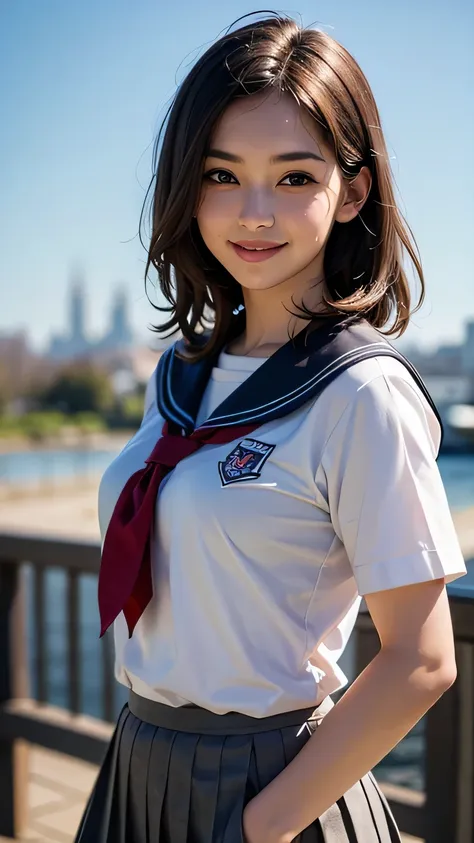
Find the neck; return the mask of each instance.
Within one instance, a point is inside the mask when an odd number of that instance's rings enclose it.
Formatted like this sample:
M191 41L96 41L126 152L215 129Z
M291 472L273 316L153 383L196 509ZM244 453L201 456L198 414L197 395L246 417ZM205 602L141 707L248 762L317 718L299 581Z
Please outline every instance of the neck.
M246 323L244 333L229 345L228 350L232 354L260 357L267 357L307 326L309 320L297 315L299 306L303 305L314 313L322 309L323 282L320 278L300 295L294 290L293 285L288 285L291 289L285 289L287 282L271 289L259 290L243 288Z

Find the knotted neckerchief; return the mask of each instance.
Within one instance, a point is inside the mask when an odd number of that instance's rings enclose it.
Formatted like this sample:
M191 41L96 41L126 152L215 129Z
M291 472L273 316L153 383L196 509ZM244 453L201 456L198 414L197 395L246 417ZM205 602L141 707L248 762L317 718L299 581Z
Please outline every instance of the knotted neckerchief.
M251 424L230 427L198 429L188 436L170 434L168 422L164 424L162 435L157 442L143 469L136 471L127 482L120 495L107 530L103 546L98 591L102 636L123 610L131 638L136 624L151 599L153 593L151 572L150 537L154 516L156 499L161 481L180 461L194 453L204 445L228 443L237 438L244 438L260 425L260 420Z

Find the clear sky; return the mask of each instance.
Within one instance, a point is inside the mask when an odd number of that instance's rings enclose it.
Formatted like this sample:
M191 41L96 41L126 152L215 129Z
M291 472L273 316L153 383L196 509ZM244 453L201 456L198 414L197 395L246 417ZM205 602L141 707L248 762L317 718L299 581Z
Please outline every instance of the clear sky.
M103 329L114 289L121 282L129 292L132 323L140 336L147 337L146 327L156 316L145 296L143 277L145 254L137 236L139 214L151 173L151 145L165 106L196 56L239 16L260 7L242 0L133 0L0 0L0 331L26 327L37 347L41 347L52 331L62 331L71 269L82 266L88 290L88 317L92 334ZM474 317L474 276L470 252L474 235L474 153L473 63L474 5L471 0L399 0L394 4L377 0L321 0L302 0L292 8L276 8L330 32L354 54L370 81L378 103L404 211L418 239L428 284L427 301L405 337L422 345L461 340L465 319Z

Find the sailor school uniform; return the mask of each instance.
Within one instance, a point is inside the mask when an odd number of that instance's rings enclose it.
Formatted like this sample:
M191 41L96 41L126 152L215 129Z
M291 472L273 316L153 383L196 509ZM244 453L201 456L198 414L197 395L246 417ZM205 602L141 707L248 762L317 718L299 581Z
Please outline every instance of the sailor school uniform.
M171 747L158 749L166 732L178 743L198 712L213 724L228 722L231 727L215 758L215 791L212 798L200 791L208 759L199 733L191 743L186 792L186 840L242 840L240 818L252 782L256 793L287 764L310 734L295 725L311 724L331 705L329 696L348 682L338 663L350 636L364 594L442 578L448 583L466 572L436 461L443 433L438 413L417 371L389 342L363 320L349 325L335 318L314 331L302 332L268 359L239 357L225 353L193 364L181 357L179 342L163 354L147 389L143 425L103 475L99 495L99 517L103 540L124 485L150 455L165 423L174 433L188 438L195 429L222 429L229 441L204 445L169 470L158 488L150 545L152 595L131 632L122 612L114 621L117 680L130 688L130 701L123 712L77 840L119 841L110 828L135 816L132 843L169 839L178 843L170 796L183 780ZM392 814L370 773L322 818L303 833L302 840L348 843L351 822L364 842L399 840ZM147 728L146 761L168 769L158 801L126 799L119 816L104 818L97 807L125 775L129 794L134 791L134 755ZM227 777L225 748L231 745L235 716L251 726L242 759L241 784L226 809L220 792ZM201 804L212 829L206 837L193 806ZM135 737L126 750L121 749L128 728ZM252 428L249 435L230 437L245 426ZM106 831L97 837L98 814ZM148 819L140 828L143 811Z

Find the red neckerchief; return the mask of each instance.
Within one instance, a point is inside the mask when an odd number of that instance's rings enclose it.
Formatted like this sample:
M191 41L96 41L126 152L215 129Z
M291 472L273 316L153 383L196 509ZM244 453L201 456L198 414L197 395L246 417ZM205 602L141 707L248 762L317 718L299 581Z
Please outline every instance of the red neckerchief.
M123 488L112 515L104 540L99 578L98 594L102 636L120 613L124 611L130 638L136 624L149 602L153 593L151 571L150 534L155 512L155 503L161 481L181 460L189 456L206 444L224 444L239 438L244 438L261 424L257 422L243 426L198 429L188 436L169 434L168 423L164 424L162 433L144 467L133 474Z

